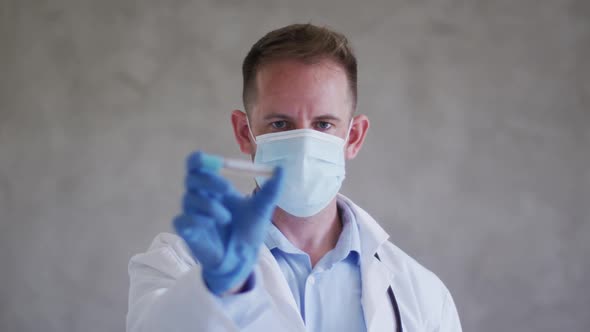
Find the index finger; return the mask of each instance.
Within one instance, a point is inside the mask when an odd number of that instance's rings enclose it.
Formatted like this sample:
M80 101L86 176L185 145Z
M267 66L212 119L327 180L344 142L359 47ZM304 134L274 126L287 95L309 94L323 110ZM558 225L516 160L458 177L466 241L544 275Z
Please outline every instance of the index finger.
M187 168L189 172L208 172L217 173L223 166L223 159L220 157L202 152L203 151L196 151L190 155L187 159Z

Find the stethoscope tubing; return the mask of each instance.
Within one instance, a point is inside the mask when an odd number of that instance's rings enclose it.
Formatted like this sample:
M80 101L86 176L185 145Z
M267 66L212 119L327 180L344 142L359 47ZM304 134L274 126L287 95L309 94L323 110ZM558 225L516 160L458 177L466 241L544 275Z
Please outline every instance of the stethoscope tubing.
M399 332L403 332L403 328L402 325L400 312L399 308L398 303L391 285L389 285L387 292L391 303L392 305L396 321L396 331ZM381 261L380 256L376 253L375 252L375 257L380 261Z

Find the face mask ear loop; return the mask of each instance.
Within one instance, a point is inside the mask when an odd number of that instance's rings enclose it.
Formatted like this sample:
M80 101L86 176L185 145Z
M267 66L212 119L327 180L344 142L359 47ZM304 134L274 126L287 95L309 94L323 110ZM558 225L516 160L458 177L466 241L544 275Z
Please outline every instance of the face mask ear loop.
M247 115L246 116L247 124L249 132L250 135L252 139L255 144L258 142L256 142L256 138L253 134L251 126L249 122L249 119Z
M351 119L349 127L347 133L346 137L344 141L344 142L345 147L348 142L349 137L352 127L353 123L353 119Z

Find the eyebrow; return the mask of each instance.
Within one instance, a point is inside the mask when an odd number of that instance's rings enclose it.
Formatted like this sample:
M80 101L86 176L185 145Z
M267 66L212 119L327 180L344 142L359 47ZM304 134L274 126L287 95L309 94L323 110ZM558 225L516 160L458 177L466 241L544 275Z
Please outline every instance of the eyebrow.
M292 120L292 117L289 116L284 114L278 113L271 113L265 116L264 115L264 120L278 119L285 120ZM314 120L318 120L322 121L329 120L336 122L341 122L342 120L341 119L337 117L332 115L327 114L325 115L321 115L314 117Z
M291 118L291 117L284 114L278 113L271 113L265 116L264 115L264 120L277 119L290 120Z
M335 116L327 114L328 115L321 115L314 118L314 120L323 120L321 121L330 120L336 122L340 122L341 120L341 119Z

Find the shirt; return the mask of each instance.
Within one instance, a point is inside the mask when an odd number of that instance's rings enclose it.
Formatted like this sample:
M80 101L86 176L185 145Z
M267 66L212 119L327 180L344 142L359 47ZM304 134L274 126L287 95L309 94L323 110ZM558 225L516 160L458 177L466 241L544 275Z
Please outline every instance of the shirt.
M308 331L366 331L364 317L361 302L361 277L359 260L361 247L358 227L353 213L347 205L338 203L338 208L343 227L342 231L335 247L327 253L312 267L309 255L296 247L287 239L275 225L271 224L264 243L271 251L283 273L299 309ZM259 283L255 282L254 278L249 278L246 288L251 288L247 293L238 295L220 298L221 303L238 326L242 325L240 311L244 303L263 298L254 294L261 291Z

